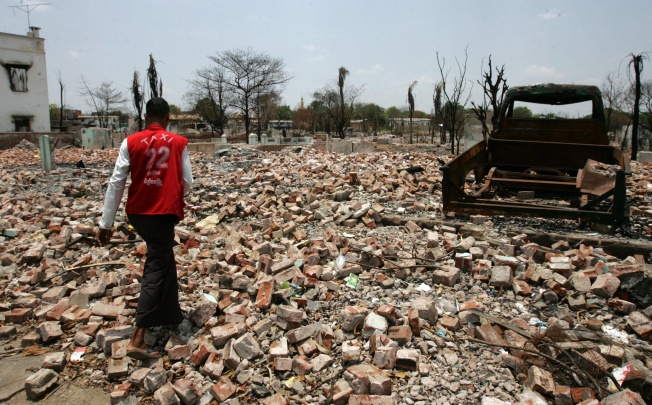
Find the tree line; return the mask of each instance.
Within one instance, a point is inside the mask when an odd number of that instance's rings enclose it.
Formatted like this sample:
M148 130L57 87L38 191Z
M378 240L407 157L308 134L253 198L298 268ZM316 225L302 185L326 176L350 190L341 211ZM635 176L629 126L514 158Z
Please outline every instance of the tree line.
M475 82L467 78L468 53L466 48L462 58L454 58L454 63L448 62L445 56L436 51L436 69L440 80L433 84L432 107L429 113L415 110L414 81L408 85L406 106L384 108L376 104L358 101L364 90L364 85L349 84L349 71L341 66L332 79L312 93L312 100L306 105L302 104L293 108L281 104L281 96L286 85L293 77L286 72L283 59L250 48L221 51L209 56L207 66L196 70L190 78L184 100L188 107L188 113L196 114L209 123L210 130L219 134L225 133L230 117L237 116L244 124L245 134L255 132L260 136L272 121L292 121L294 130L309 132L326 132L343 138L352 120L359 120L369 132L394 129L391 124L401 120L408 121L407 130L403 122L400 131L408 131L409 141L413 141L413 122L415 118L430 119L430 137L438 135L442 144L450 144L451 153L458 153L468 117L473 116L481 123L483 135L487 137L495 128L499 110L508 87L505 66L495 66L490 55L481 71L481 78ZM640 75L646 55L631 55L627 78L609 72L601 86L608 132L632 124L636 119L641 129L652 132L652 80L640 81ZM93 88L82 75L79 91L101 123L121 111L120 107L131 99L139 130L143 127L142 119L144 101L150 97L163 96L163 82L157 70L155 58L150 53L144 79L135 69L127 96L110 81L105 81ZM470 101L473 85L480 85L482 97L480 102ZM51 119L62 119L63 101L61 106L51 105ZM516 116L527 118L533 115L526 107L519 107L515 112ZM172 106L173 113L181 113L180 107ZM59 82L62 94L64 87L59 75Z

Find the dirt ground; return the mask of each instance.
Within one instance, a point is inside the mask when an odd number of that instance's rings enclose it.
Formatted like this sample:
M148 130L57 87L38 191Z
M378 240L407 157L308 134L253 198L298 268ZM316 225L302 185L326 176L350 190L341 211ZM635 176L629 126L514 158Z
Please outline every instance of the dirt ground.
M45 355L23 357L20 353L0 360L0 405L24 405L37 403L45 405L65 404L72 405L105 405L111 402L109 394L96 387L84 387L74 382L60 381L59 385L44 398L39 401L31 401L27 399L24 390L25 379L35 371L39 369Z

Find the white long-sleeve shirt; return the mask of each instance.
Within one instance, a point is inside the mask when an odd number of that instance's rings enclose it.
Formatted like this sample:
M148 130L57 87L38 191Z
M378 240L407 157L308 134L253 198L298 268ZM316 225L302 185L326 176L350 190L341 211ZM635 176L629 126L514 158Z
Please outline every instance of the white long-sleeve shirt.
M111 229L120 203L122 199L127 178L130 172L130 161L127 143L125 138L121 144L118 157L106 192L103 210L103 214L99 224L100 228L107 229ZM192 170L187 145L182 152L182 178L184 185L184 192L187 192L193 184Z

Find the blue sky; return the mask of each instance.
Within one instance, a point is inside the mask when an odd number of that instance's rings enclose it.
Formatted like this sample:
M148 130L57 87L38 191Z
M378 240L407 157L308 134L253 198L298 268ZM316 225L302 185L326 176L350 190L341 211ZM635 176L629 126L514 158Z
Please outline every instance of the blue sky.
M288 72L294 76L283 91L283 102L295 109L302 96L308 104L315 90L337 79L338 68L344 65L350 72L347 83L365 87L359 101L373 102L383 107L406 105L408 86L415 80L416 109L431 112L434 83L439 80L435 52L445 57L452 78L455 74L455 58L464 59L464 48L468 47L467 79L474 83L480 78L483 60L491 53L494 64L505 65L508 84L519 85L544 82L600 84L610 71L626 77L628 54L652 51L652 0L519 1L359 0L260 0L238 1L164 0L21 0L0 0L0 31L21 35L27 31L27 14L8 6L33 3L51 3L36 8L30 13L31 24L40 27L46 42L50 102L59 103L57 77L59 71L66 88L66 104L73 109L90 110L78 92L81 74L94 87L107 79L127 95L134 69L144 75L150 52L154 55L164 88L164 97L175 104L185 107L183 96L195 70L211 65L208 56L224 50L249 47L283 59ZM644 70L644 78L652 78L652 65ZM472 99L479 99L480 89L476 82Z

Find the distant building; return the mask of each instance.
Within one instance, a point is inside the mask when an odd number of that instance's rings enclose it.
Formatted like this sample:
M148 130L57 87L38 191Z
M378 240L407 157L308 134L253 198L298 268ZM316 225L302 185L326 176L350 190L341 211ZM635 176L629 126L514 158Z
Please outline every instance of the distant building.
M79 120L81 125L88 127L94 127L105 128L109 129L113 131L117 131L120 127L120 116L106 116L102 117L102 126L100 122L100 118L96 115L80 115L75 119Z
M30 27L30 31L25 36L0 32L0 83L0 132L50 132L49 106L46 64L44 41L40 36L38 27Z
M199 114L170 114L170 121L168 127L168 131L180 134L196 134L204 132L210 132L210 126L203 120Z
M631 149L633 127L632 125L623 126L615 135L615 141L624 149L630 151ZM652 150L652 133L644 128L639 124L638 131L638 146L639 150Z
M410 134L410 118L390 118L388 122L390 130L395 134ZM425 134L430 133L430 128L432 121L430 118L412 118L412 132L415 134ZM368 129L370 127L370 123L366 123Z

